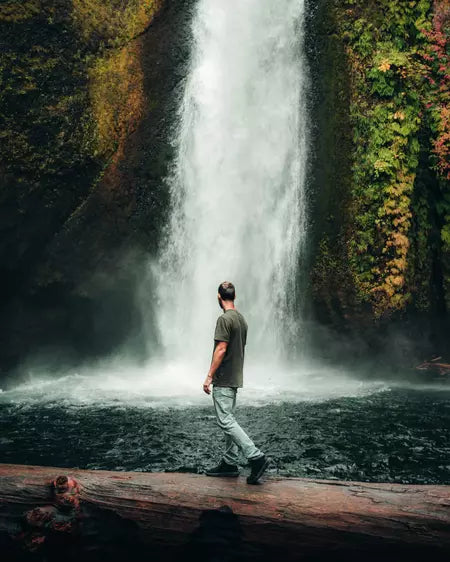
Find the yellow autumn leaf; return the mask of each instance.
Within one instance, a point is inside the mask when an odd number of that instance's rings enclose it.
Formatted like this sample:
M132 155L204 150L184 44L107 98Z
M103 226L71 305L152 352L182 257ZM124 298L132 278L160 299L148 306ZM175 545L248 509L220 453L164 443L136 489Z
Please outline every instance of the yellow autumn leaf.
M384 59L381 63L378 68L380 71L385 72L390 69L391 65L388 60Z

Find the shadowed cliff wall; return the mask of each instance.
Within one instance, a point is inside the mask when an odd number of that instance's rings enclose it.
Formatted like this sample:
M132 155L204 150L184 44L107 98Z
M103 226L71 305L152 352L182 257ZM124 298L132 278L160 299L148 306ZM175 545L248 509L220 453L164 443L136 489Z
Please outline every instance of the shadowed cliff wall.
M38 355L55 364L99 357L126 346L137 357L146 355L146 343L141 330L141 311L136 300L136 285L140 280L146 256L156 250L160 226L167 208L167 189L163 182L171 157L170 132L187 54L191 1L169 2L136 0L104 3L97 0L7 2L0 5L2 93L1 99L0 224L0 278L2 295L0 340L2 371L6 371L28 355Z

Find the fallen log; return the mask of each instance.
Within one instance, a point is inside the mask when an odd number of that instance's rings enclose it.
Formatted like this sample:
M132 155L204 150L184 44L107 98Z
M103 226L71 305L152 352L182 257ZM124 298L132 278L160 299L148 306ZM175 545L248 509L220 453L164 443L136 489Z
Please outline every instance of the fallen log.
M0 464L0 544L3 560L14 560L94 560L221 560L295 560L372 561L450 560L450 486L371 483L293 478L268 478L261 485L248 486L243 478L209 478L203 475L180 473L111 472Z
M431 371L439 375L450 375L450 363L431 363L431 361L426 361L415 367L419 371Z
M415 367L418 370L423 370L430 371L433 373L441 376L450 375L450 363L438 362L438 361L442 357L438 357L430 361L426 361Z

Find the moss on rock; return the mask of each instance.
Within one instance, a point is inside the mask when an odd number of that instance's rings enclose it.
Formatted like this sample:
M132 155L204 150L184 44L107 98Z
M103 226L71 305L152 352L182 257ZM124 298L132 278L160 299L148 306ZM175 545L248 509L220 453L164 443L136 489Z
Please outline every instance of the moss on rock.
M139 45L134 44L107 52L104 56L95 58L88 71L89 79L89 93L91 113L95 129L90 140L93 144L93 152L95 156L108 157L115 152L115 160L123 156L124 142L131 132L136 129L144 109L145 97L143 89L143 76L140 57L141 55Z
M70 298L98 298L77 289L82 279L93 274L104 258L111 259L114 243L119 255L133 227L122 227L117 239L118 223L124 225L133 211L135 198L129 191L129 182L123 182L119 164L125 158L127 142L136 130L145 112L152 104L144 87L144 78L141 66L142 44L137 37L147 30L162 4L160 0L131 0L127 2L98 2L78 0L3 1L0 5L0 175L1 261L0 274L4 304L3 309L5 321L0 335L5 364L22 353L11 341L27 341L27 310L48 327L50 341L55 329L43 292L63 298L66 311L57 317L66 318L71 314ZM81 240L79 232L70 234L72 228L92 205L87 203L95 192L97 201L114 198L121 203L98 207L98 213L105 213L101 221L91 222L82 234L90 239L91 248ZM64 256L55 251L61 237L65 237Z
M102 0L73 0L71 18L84 43L96 47L120 47L139 35L147 29L155 14L160 8L163 0L129 0L125 2L121 0L110 0L106 2Z

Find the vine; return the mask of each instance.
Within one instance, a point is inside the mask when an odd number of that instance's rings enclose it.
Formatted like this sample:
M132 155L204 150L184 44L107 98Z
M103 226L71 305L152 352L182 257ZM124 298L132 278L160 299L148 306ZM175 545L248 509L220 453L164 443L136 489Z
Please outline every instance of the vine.
M415 211L413 199L421 149L421 132L428 127L433 135L429 164L442 179L442 195L438 205L443 224L441 234L444 253L450 251L450 222L448 184L444 181L450 177L449 164L448 57L446 49L448 33L444 28L448 17L448 2L435 2L434 11L429 0L393 2L382 0L370 5L358 0L346 0L346 18L340 18L342 36L347 44L347 54L351 72L351 119L354 135L353 176L347 228L347 255L350 270L359 301L370 303L375 317L380 318L405 309L408 304L415 302L417 281L411 282L411 244L424 253L423 231L411 231ZM420 224L427 233L426 212L422 198Z

